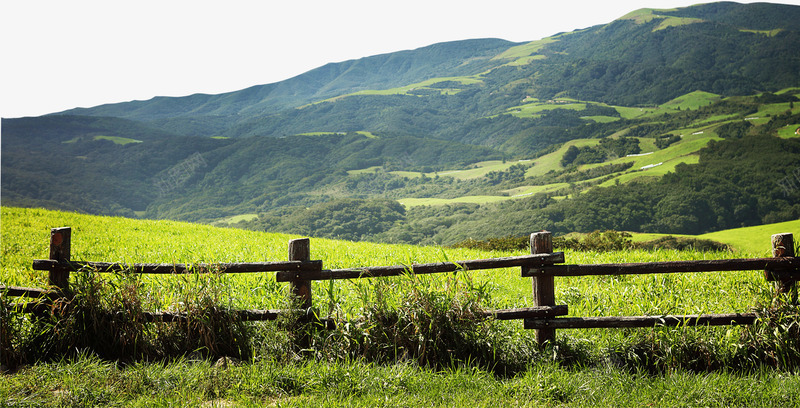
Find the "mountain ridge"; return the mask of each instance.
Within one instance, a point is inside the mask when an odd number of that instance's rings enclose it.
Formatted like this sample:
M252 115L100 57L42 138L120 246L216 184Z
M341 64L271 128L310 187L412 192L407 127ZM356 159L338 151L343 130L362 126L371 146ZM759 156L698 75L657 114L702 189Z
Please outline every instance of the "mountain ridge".
M146 101L132 101L87 108L79 108L56 113L61 114L123 117L136 120L155 121L170 117L187 117L210 116L225 117L247 115L256 116L275 113L283 109L289 109L319 100L376 86L380 88L404 85L409 77L428 78L452 65L461 66L455 71L474 72L479 68L472 68L480 58L487 59L494 54L494 50L510 46L516 43L498 39L474 39L434 44L416 49L383 54L336 63L329 63L286 80L263 85L255 85L242 90L216 94L196 94L184 97L156 97ZM392 75L386 75L385 70L390 70Z

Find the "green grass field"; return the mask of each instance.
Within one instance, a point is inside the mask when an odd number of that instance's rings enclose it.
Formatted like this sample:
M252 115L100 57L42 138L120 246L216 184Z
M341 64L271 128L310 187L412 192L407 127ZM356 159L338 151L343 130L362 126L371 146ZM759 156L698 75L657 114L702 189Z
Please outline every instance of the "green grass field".
M683 346L698 344L716 353L736 347L745 327L710 328L558 330L557 335L563 349L554 349L527 362L526 369L511 376L497 376L468 362L435 370L406 360L382 363L360 360L334 360L294 357L284 360L265 357L218 367L208 360L186 357L166 362L119 364L102 361L85 352L73 360L33 364L13 374L2 374L0 401L9 406L414 406L485 406L501 404L516 406L600 405L605 406L788 406L800 401L799 377L782 371L731 372L724 370L698 373L677 367L655 375L618 367L602 355L622 357L635 340L653 337L676 351L659 351L677 359ZM1 285L45 286L47 273L31 270L31 259L47 257L50 228L72 226L72 259L135 262L246 262L286 260L289 235L248 231L177 222L137 220L42 210L3 207L0 234L2 250ZM758 270L741 272L610 277L556 278L556 303L569 305L570 316L735 312L772 301L772 289ZM446 293L460 280L487 292L486 307L520 307L532 305L530 278L521 278L518 267L500 270L352 281L315 282L312 286L316 305L342 322L355 321L374 301L380 287L384 301L405 303L409 286L433 293ZM482 252L473 250L364 243L311 239L311 258L322 259L326 268L405 264L516 255L526 252ZM269 273L217 277L223 304L235 308L269 308L280 305L288 289ZM639 262L733 257L728 252L656 251L610 251L605 253L566 251L567 263ZM192 277L154 276L141 280L147 294L143 307L167 310L182 297L173 294L198 283ZM799 222L717 233L717 238L754 248L759 256L768 245L767 233L797 229ZM513 337L530 338L519 322L509 322L503 331ZM569 363L570 358L586 359L587 363Z
M47 258L50 228L68 226L73 228L72 259L135 263L252 262L286 260L287 241L295 236L166 221L154 221L92 216L35 209L23 209L2 207L2 284L13 286L46 286L46 275L31 268L31 260ZM674 303L685 304L696 311L724 311L722 305L743 311L759 301L760 289L731 299L721 299L701 293L688 295L687 299L667 298L656 299L664 290L652 288L664 282L647 277L624 278L615 284L605 279L588 279L566 278L558 280L557 287L561 295L580 300L570 311L577 314L596 314L600 309L625 313L641 312L642 305L630 305L624 299L632 292L653 290L651 312L672 312ZM312 259L323 259L326 268L341 268L435 262L510 254L488 254L473 250L366 243L312 239ZM601 253L567 252L568 263L592 263L727 257L728 253L656 252L633 251ZM493 297L496 303L505 306L527 306L531 303L529 283L519 277L519 271L501 270L476 273L477 277L487 280L497 292ZM792 222L778 225L720 232L701 236L731 244L749 254L763 255L769 248L768 232L796 228L800 223ZM276 289L268 275L236 276L243 283L232 288L232 296L238 303L261 307L274 307L275 297L263 291ZM708 280L710 292L724 289L732 292L739 291L736 280L729 281L722 275L700 275L688 278L669 278L674 284L693 285ZM349 299L349 283L339 281L335 290L336 298ZM737 279L758 278L758 274L742 272ZM163 287L168 290L174 282L165 282ZM165 306L169 299L160 299L161 305ZM358 308L353 305L344 309Z

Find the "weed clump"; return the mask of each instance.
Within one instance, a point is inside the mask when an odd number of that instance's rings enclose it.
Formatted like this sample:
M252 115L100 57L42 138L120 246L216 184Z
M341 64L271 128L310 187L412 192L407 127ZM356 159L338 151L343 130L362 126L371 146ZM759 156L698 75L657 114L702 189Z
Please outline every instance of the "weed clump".
M76 272L69 293L75 294L70 297L57 298L51 302L45 303L46 311L35 314L25 343L24 354L35 360L54 360L83 351L89 351L104 359L127 360L141 358L152 353L148 339L151 334L142 313L142 305L138 294L139 282L135 275L119 275L119 280L113 284L100 278L98 274L91 271Z
M185 280L174 309L164 313L144 311L158 307L148 303L140 275L121 271L108 279L101 279L101 274L91 270L74 272L69 292L73 295L40 304L39 312L27 317L3 307L2 311L27 321L12 327L13 319L3 319L3 355L14 355L15 362L52 361L82 353L89 353L105 360L127 362L171 358L189 355L205 358L234 357L242 359L251 357L251 328L225 305L222 296L225 287L216 274L195 274ZM12 329L16 330L9 337L5 334Z
M340 323L334 333L324 333L316 338L318 358L331 360L357 359L380 363L407 361L436 369L463 365L478 366L495 372L508 374L522 370L530 363L530 358L539 351L531 336L519 335L507 324L489 317L484 308L490 301L488 284L476 284L467 273L456 273L443 279L409 274L396 280L378 279L366 282L359 288L364 306L359 316Z
M608 351L606 359L614 366L626 368L635 372L643 371L652 374L661 374L672 371L681 370L698 373L728 370L743 372L752 372L765 368L791 372L800 370L800 305L783 299L768 307L760 307L755 310L758 318L755 324L734 328L685 327L667 328L655 328L645 331L638 331L632 335L628 343Z
M787 371L797 371L800 367L800 305L782 298L774 306L758 308L756 312L759 316L758 322L744 330L740 341L741 345L736 351L736 360L741 366L750 367L766 366Z
M5 293L0 293L0 373L14 368L24 362L24 355L21 349L21 335L24 325L24 318L22 313L17 313L16 309L6 302L8 298Z
M179 289L178 301L171 312L174 316L180 316L174 322L157 324L157 343L161 352L168 356L183 355L187 353L204 358L234 357L240 359L251 358L250 338L252 334L250 327L235 314L230 302L226 302L225 295L227 283L219 273L209 273L184 275Z
M661 374L679 369L694 372L706 372L715 371L723 367L729 359L725 349L718 343L706 336L700 334L701 328L686 327L670 328L660 327L645 331L639 331L634 334L629 343L608 351L606 359L611 365L627 369L632 372L644 372L654 375Z

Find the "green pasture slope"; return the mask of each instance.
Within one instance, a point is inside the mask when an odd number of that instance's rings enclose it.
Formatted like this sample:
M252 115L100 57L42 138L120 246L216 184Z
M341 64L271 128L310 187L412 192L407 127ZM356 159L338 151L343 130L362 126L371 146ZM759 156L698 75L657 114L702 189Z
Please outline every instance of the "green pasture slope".
M632 167L627 170L609 175L598 184L592 179L573 182L581 189L595 184L605 187L628 183L635 180L660 177L673 171L678 164L695 164L699 162L699 151L711 141L717 141L723 138L716 133L719 126L742 119L742 115L738 113L718 117L702 118L684 127L669 130L662 133L682 136L680 140L662 149L656 147L654 137L638 137L642 154L626 157L612 158L602 163L579 165L575 170L580 171L611 164L632 163ZM530 164L525 177L534 177L565 170L560 161L569 147L590 147L599 145L599 139L573 139L561 145L558 149L534 159L524 159L517 161L491 161L476 163L464 169L458 169L435 173L423 173L427 177L443 176L463 180L482 178L490 171L503 171L516 164ZM632 107L612 106L624 118L652 119L654 124L662 122L664 116L686 110L693 110L710 105L723 99L719 95L696 90L655 107ZM567 187L568 183L553 183L542 185L524 185L501 191L494 195L468 196L453 198L404 198L397 200L407 207L421 205L441 205L459 203L471 203L484 204L524 197L531 194L555 192ZM515 116L533 118L547 111L562 109L581 111L586 109L588 105L609 106L601 103L563 98L550 101L540 101L529 97L522 105L510 108L507 113ZM796 112L800 111L800 104L794 106L788 103L762 104L757 112L745 119L755 125L766 123L771 117L789 110ZM778 136L785 138L798 137L799 124L786 126L778 130ZM422 177L422 172L391 172L397 176ZM627 134L630 128L624 128L609 137L619 137ZM350 173L376 171L375 167ZM797 89L791 88L778 93L793 93ZM598 118L584 117L589 122Z
M392 406L403 405L446 406L495 406L499 403L517 406L563 405L668 406L783 406L800 404L800 377L770 370L736 374L720 371L697 374L678 368L659 374L638 374L601 361L585 367L562 365L561 351L553 350L555 358L532 359L527 370L509 377L496 377L483 369L466 365L437 371L405 361L382 365L365 361L322 361L303 359L288 362L257 358L240 366L214 367L211 362L180 360L170 363L138 363L125 368L84 355L76 361L33 365L13 374L4 374L0 386L0 400L39 406L106 405L281 406ZM295 236L182 223L93 216L45 210L2 207L0 285L45 286L47 274L31 269L31 259L46 258L50 228L72 226L72 259L132 262L245 262L286 260L287 241ZM556 302L568 304L571 316L744 312L772 300L772 290L758 271L723 273L556 279ZM331 268L418 263L513 255L525 253L489 253L470 250L311 239L311 256ZM590 355L600 355L650 335L678 344L689 336L715 348L735 348L743 327L717 328L559 330L558 339ZM531 306L530 279L520 277L518 268L511 269L416 277L432 291L444 291L457 279L466 279L489 290L486 308ZM253 275L222 276L215 284L224 286L222 303L233 308L272 308L280 305L287 292L286 285L274 283L273 274ZM361 315L372 298L375 282L362 280L312 284L316 305L342 323ZM619 251L605 253L566 251L567 263L588 263L727 258L731 253ZM174 294L195 281L188 277L161 276L142 279L148 294L145 309L167 309L181 297ZM410 277L388 278L384 301L403 303ZM507 327L514 336L532 336L517 322L509 322ZM762 248L768 244L760 232L752 235L753 247ZM767 228L798 230L797 222ZM718 239L733 238L734 231L719 235Z
M525 197L538 193L555 193L562 197L566 195L558 192L568 187L584 191L591 186L608 187L643 179L655 179L674 171L679 164L695 164L699 162L699 153L709 142L722 140L722 136L717 133L720 126L744 119L755 125L762 125L775 116L787 111L800 112L800 106L785 102L761 104L757 112L746 116L741 112L699 117L690 123L681 123L671 128L660 130L658 134L681 136L679 140L664 148L657 148L655 137L635 137L639 142L641 154L623 157L611 157L602 163L586 164L571 168L564 168L560 161L569 147L593 147L599 144L600 139L574 139L566 142L553 151L536 158L517 157L513 160L493 160L474 163L464 167L435 172L401 171L390 171L392 175L409 178L428 177L433 184L437 183L437 176L459 180L479 180L494 171L502 172L515 165L522 164L526 166L526 177L540 177L552 172L566 172L583 171L602 166L631 163L631 168L592 179L577 180L570 184L561 182L515 185L478 195L455 197L402 197L397 200L406 207L463 203L486 204ZM693 91L657 106L641 107L612 106L602 103L565 98L543 101L530 97L525 98L521 104L507 109L504 114L527 118L535 118L549 111L558 110L584 111L591 106L617 110L618 116L581 116L587 122L604 122L615 121L621 118L642 120L644 125L669 123L670 117L686 110L696 110L724 100L720 95L702 91ZM789 124L778 130L778 136L785 138L800 137L797 130L800 124ZM352 175L383 171L382 165L347 171ZM627 136L633 128L642 125L637 123L627 127L620 127L610 138ZM520 46L519 50L536 49L540 44L531 43ZM797 88L787 88L776 94L797 94ZM444 78L455 83L466 83L455 78ZM517 54L512 52L505 58L513 59ZM423 87L427 82L415 85ZM652 14L643 13L650 19Z
M771 257L770 239L773 234L786 233L790 232L797 234L800 229L800 220L794 220L785 222L718 231L699 235L661 234L632 233L634 242L643 242L670 235L676 236L711 240L727 244L733 248L737 257Z
M117 136L109 136L97 135L99 136L94 136L92 140L107 140L119 145L125 145L133 143L142 143L143 141L135 139ZM74 138L67 141L61 142L67 144L74 143L78 142L80 138Z

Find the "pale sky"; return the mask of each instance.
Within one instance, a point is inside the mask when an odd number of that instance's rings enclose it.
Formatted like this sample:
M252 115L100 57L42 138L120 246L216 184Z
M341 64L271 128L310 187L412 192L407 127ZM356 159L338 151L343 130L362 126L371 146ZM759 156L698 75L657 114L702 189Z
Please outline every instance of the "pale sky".
M163 96L182 96L198 93L221 93L284 80L325 64L425 46L440 42L479 38L500 38L516 42L531 41L559 33L607 23L635 9L680 7L696 4L699 0L558 0L438 1L318 0L253 1L149 0L127 1L95 0L7 0L0 5L0 45L2 49L0 69L0 118L35 116L75 108ZM784 1L779 3L800 5L800 0Z

